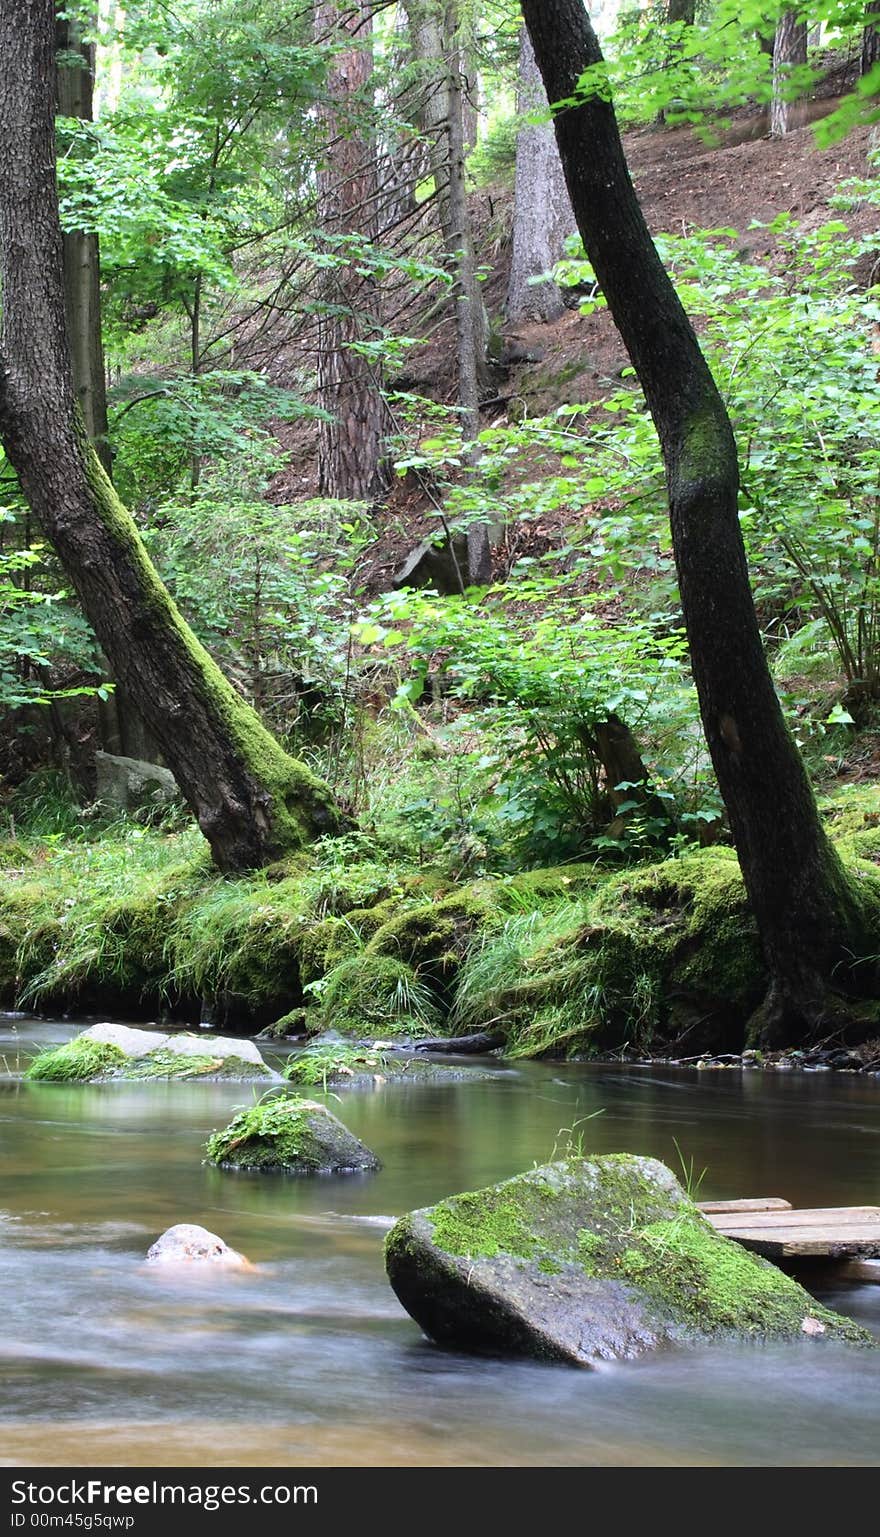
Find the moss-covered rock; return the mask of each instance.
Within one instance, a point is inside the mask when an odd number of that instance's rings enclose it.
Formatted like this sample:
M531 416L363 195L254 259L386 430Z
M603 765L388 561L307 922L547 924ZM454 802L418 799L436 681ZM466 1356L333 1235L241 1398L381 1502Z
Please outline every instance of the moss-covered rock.
M602 1360L631 1358L660 1345L716 1338L759 1339L833 1338L868 1344L872 1338L854 1323L821 1307L792 1279L715 1231L665 1166L652 1159L613 1155L595 1158L572 1158L545 1166L481 1191L459 1195L401 1219L387 1236L386 1261L389 1279L402 1304L431 1338L456 1348L592 1365Z
M254 1041L184 1033L171 1033L136 1029L114 1024L99 1024L60 1046L41 1052L30 1065L25 1076L32 1081L99 1082L110 1079L141 1080L200 1079L270 1080L279 1076L265 1064Z
M457 1066L427 1061L415 1055L400 1053L392 1054L381 1049L328 1042L307 1047L290 1057L282 1075L290 1082L304 1088L336 1089L373 1087L390 1083L421 1082L450 1083L504 1076L500 1071L472 1066Z
M214 1133L205 1144L207 1161L225 1169L293 1174L344 1173L376 1170L381 1166L374 1154L322 1105L299 1096L278 1096L240 1110L227 1127Z

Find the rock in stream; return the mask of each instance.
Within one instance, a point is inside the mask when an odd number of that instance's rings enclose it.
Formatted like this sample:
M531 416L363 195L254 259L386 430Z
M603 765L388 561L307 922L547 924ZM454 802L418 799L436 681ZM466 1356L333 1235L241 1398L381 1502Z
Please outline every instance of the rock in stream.
M803 1288L769 1263L719 1235L689 1198L669 1169L654 1159L619 1154L557 1161L477 1192L458 1195L402 1218L386 1237L386 1266L391 1284L402 1304L430 1338L459 1349L481 1353L528 1356L589 1366L610 1360L631 1358L663 1345L719 1338L757 1339L836 1338L869 1343L871 1338L856 1324L819 1306Z

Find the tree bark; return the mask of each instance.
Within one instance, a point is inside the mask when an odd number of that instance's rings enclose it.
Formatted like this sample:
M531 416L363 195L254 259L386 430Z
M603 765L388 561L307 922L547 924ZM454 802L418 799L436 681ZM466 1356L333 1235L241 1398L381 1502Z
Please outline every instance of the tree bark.
M869 0L865 25L862 33L860 67L860 74L865 77L880 61L880 31L875 20L867 20L868 16L880 20L880 0Z
M55 71L53 0L6 0L0 12L0 124L6 152L0 158L0 272L4 288L0 339L0 436L29 504L54 547L117 677L149 726L211 846L216 863L226 871L260 866L337 827L338 812L330 792L307 768L284 753L192 635L153 569L135 528L90 445L75 400L65 334L62 246L55 175L54 107Z
M775 138L785 136L790 129L790 112L792 103L788 91L788 79L793 67L807 63L807 46L808 30L806 22L799 21L795 12L790 11L783 14L776 28L773 52L773 79L770 118L770 135Z
M319 433L319 482L322 496L376 503L388 485L383 450L385 404L379 383L380 363L359 350L363 343L375 340L380 330L378 286L374 277L363 273L363 263L351 258L330 272L319 328L318 382L320 403L333 419L321 423ZM352 117L367 106L372 67L371 43L372 11L366 0L342 10L336 0L317 0L313 11L317 38L350 37L353 43L335 56L327 75L327 105L322 109L329 142L333 144L332 158L318 171L319 213L322 229L332 236L358 236L374 242L377 237L377 162L374 135L354 124Z
M102 343L99 240L96 233L69 231L63 233L64 288L67 335L75 394L87 432L105 471L111 475L104 359ZM84 41L81 24L73 14L62 11L56 14L56 50L62 56L57 73L57 109L60 117L91 121L93 116L95 45Z
M738 517L738 460L731 424L693 330L653 244L631 182L611 100L595 92L574 106L561 106L554 120L560 152L585 248L643 388L657 430L665 464L673 544L692 665L705 733L769 969L771 987L754 1029L766 1042L797 1038L828 1020L830 978L841 991L876 985L876 969L853 970L853 959L877 952L863 900L824 833L804 765L787 730L767 666L753 604ZM579 79L589 67L603 68L602 56L581 0L521 0L550 103L567 103L579 95Z
M479 391L488 390L487 345L488 325L481 292L475 275L472 236L465 183L465 110L459 28L459 5L454 2L441 7L441 0L403 0L409 21L414 54L424 69L417 119L427 140L444 251L455 263L459 294L467 289L471 329L472 362L465 365L476 369Z
M695 22L696 0L668 0L666 20L670 24L681 22L692 26Z
M575 223L552 123L535 124L523 121L517 137L512 259L507 301L507 315L509 322L554 322L565 310L561 289L551 281L536 284L530 280L550 272L563 255L565 238L573 232ZM520 48L517 112L524 118L529 113L547 110L547 99L528 33L523 27Z

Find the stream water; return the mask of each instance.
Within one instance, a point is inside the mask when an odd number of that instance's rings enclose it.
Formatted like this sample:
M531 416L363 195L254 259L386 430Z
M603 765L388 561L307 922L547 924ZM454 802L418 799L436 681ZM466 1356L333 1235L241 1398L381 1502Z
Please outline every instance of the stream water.
M0 1463L42 1465L313 1466L478 1465L876 1465L880 1460L880 1353L823 1345L716 1347L668 1353L596 1371L469 1358L429 1345L397 1302L384 1277L381 1240L392 1216L545 1162L574 1126L588 1152L638 1151L680 1167L675 1142L703 1179L700 1198L774 1194L809 1205L877 1203L880 1196L880 1077L528 1064L489 1080L352 1090L331 1107L383 1158L378 1176L306 1179L237 1176L203 1167L200 1145L253 1091L243 1084L114 1084L98 1087L22 1083L16 1075L32 1051L76 1033L69 1023L0 1019L0 1297L2 1301ZM202 1223L256 1262L256 1272L167 1277L140 1262L160 1231L181 1220ZM880 1333L880 1287L857 1284L820 1294Z

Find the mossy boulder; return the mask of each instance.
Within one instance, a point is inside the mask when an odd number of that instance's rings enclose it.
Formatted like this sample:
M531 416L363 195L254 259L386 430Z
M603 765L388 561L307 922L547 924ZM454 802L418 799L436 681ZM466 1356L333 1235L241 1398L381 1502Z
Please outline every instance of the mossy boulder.
M227 1127L214 1133L205 1144L207 1161L225 1169L259 1172L294 1174L350 1173L377 1170L381 1166L376 1156L347 1129L325 1106L297 1095L274 1097L239 1111Z
M484 1353L522 1355L589 1366L602 1361L632 1358L659 1346L720 1338L765 1340L819 1338L869 1343L870 1337L854 1323L821 1307L793 1279L716 1232L665 1166L652 1159L622 1154L555 1162L481 1191L459 1195L400 1219L385 1240L388 1276L400 1301L431 1339L456 1348Z
M291 1056L282 1075L290 1082L304 1088L334 1089L379 1087L389 1083L450 1083L506 1076L504 1072L472 1066L456 1066L430 1062L409 1053L389 1053L378 1047L356 1046L340 1041L314 1044Z
M197 1079L272 1080L279 1076L265 1063L254 1041L181 1032L174 1033L137 1029L103 1022L92 1027L68 1042L40 1053L29 1066L25 1076L31 1080L74 1082L98 1082L114 1079L134 1080Z

